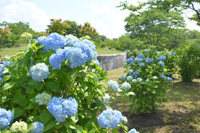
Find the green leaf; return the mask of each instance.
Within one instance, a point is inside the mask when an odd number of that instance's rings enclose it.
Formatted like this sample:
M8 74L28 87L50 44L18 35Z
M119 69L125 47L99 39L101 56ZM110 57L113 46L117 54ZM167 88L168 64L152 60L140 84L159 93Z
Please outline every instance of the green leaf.
M33 86L29 85L26 90L27 95L28 94L32 94L35 93L35 89L34 91L35 86Z
M51 115L48 110L43 110L40 114L39 119L40 117L41 122L45 123L44 124L48 123L49 119L50 121Z
M20 116L24 113L24 110L21 108L16 108L12 109L12 111L13 115L14 113L14 118L16 118Z
M12 88L16 83L17 82L8 82L10 83L5 83L5 84L0 91L1 92Z
M54 90L52 91L60 92L60 84L57 82L53 80L50 80L46 82L49 89Z
M37 85L38 82L32 79L27 83L30 85Z
M39 82L36 86L36 88L39 92L44 86L44 83L43 82Z
M54 119L52 120L45 126L44 131L44 132L50 129L55 127L56 125L56 123Z
M26 106L28 102L26 98L27 97L23 95L19 92L20 93L16 93L14 97L13 102L17 103L18 104L23 107L25 107Z
M78 120L78 112L76 112L76 114L70 118L76 123Z
M96 133L96 131L97 130L93 129L88 132L89 133Z
M78 125L77 126L77 133L83 133L83 127Z

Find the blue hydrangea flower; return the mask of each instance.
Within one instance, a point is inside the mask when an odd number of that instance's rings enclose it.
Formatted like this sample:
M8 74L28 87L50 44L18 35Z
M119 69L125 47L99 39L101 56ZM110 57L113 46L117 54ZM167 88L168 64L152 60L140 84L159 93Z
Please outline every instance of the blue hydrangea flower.
M109 80L107 84L109 88L110 86L115 92L119 90L118 89L119 87L117 82L112 80Z
M172 81L172 78L171 77L167 77L168 81Z
M68 115L72 116L76 114L78 106L78 104L74 98L70 97L69 98L64 100L62 104L63 106L64 112Z
M134 128L132 129L127 133L140 133Z
M44 124L40 122L37 121L33 123L33 126L31 130L30 129L31 133L43 133L44 128Z
M57 33L52 33L47 37L40 37L38 38L38 42L43 45L44 45L44 51L51 50L56 51L56 49L60 47L60 48L64 48L66 44L66 38L64 36L60 35Z
M73 68L71 69L78 67L76 66L81 66L85 64L86 64L88 56L79 48L69 47L71 48L66 49L65 52L65 58L68 59L71 63L70 68Z
M130 64L130 63L134 62L134 59L131 57L127 59L126 62Z
M126 76L122 75L120 78L121 81L122 79L122 81L126 79Z
M3 66L6 67L4 66L9 66L13 63L11 62L3 62Z
M157 59L158 61L162 61L166 60L166 57L164 55L160 55Z
M61 68L62 60L63 60L62 56L61 56L57 54L52 54L49 59L49 62L51 66L55 69L60 69Z
M89 48L90 47L94 52L96 50L96 46L89 40L85 39L81 42L87 44Z
M119 111L111 109L106 109L108 110L105 110L99 115L97 119L98 121L99 126L103 128L107 128L107 127L115 129L118 125L119 124L123 121L123 115Z
M138 56L138 58L143 58L143 54L139 53Z
M80 48L83 52L84 53L87 55L87 59L88 61L92 61L94 58L94 50L96 49L96 45L95 48L92 49L92 45L94 44L87 43L86 39L85 41L83 41L77 44L75 47Z
M11 125L9 124L13 121L14 117L13 113L9 110L7 111L6 109L0 108L0 130L4 129L9 125Z
M49 111L54 117L58 123L63 122L64 122L65 118L69 117L68 116L68 115L72 116L73 114L74 116L77 111L78 104L77 103L75 99L70 97L67 99L62 99L61 97L57 98L58 97L53 97L49 103L48 105L48 109Z
M120 88L124 90L126 89L130 89L131 87L131 86L128 82L124 82L121 86Z
M154 61L153 57L149 58L148 56L145 61L145 63L150 63Z
M150 80L148 78L144 81L146 82L149 82Z
M142 62L144 60L141 58L135 58L135 62L138 63Z
M144 64L143 62L139 64L139 67L144 67L145 66L145 62Z
M45 66L45 63L37 63L37 64L31 67L30 70L30 74L33 80L41 82L39 81L43 81L43 80L48 78L49 74L49 68L46 64Z
M56 98L58 97L53 97L49 103L48 104L48 110L54 117L58 123L63 122L64 122L65 118L69 117L68 116L65 112L63 108L62 104L64 100L65 99L60 98L62 97Z
M133 80L133 76L127 76L127 81L129 82Z
M172 52L171 55L175 55L176 53L177 52Z
M137 78L140 74L140 72L138 71L137 71L133 72L134 79L135 78Z
M111 97L107 94L105 94L105 96L103 98L103 102L105 105L109 102L110 98Z
M127 71L129 74L134 72L133 71L132 69L128 69L128 71Z
M159 65L163 67L164 67L164 63L161 61L159 61L158 64Z
M45 92L42 93L37 95L36 98L35 102L38 103L40 104L38 105L45 105L49 103L52 97L48 94Z
M137 82L141 83L142 82L142 78L137 78Z
M162 74L159 76L163 79L166 77L164 76L166 75Z

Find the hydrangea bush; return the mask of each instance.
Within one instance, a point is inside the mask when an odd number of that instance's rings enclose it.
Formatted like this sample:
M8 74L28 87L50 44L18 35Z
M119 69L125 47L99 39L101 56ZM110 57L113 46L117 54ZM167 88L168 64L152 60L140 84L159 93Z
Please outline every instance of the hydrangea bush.
M131 108L132 112L134 108L138 113L151 113L156 110L157 106L161 103L166 101L166 88L168 84L172 79L172 78L167 76L168 72L168 70L166 67L166 62L165 62L168 58L164 55L160 54L164 52L158 52L156 48L157 47L151 46L149 48L144 50L137 54L129 54L132 55L136 55L138 56L128 58L125 63L124 66L126 74L126 75L127 76L123 75L119 78L121 86L119 86L120 90L122 91L121 96L125 96L124 94L128 95L132 101Z
M107 110L110 97L109 95L105 93L106 90L102 81L106 78L106 72L101 69L98 65L97 54L95 51L96 47L92 42L84 38L79 39L71 35L63 36L56 33L52 33L47 37L40 37L38 42L31 41L31 45L25 48L15 56L13 56L0 65L1 86L0 87L0 129L6 132L29 132L33 133L40 132L81 132L79 133L88 132L92 133L97 132L107 132L109 129L116 133L122 126L127 133L128 131L127 127L123 124L123 115L118 111L110 109L107 113L102 110ZM119 87L116 83L110 82L111 86L115 89ZM127 82L123 84L124 88L130 88ZM109 117L104 115L109 113Z

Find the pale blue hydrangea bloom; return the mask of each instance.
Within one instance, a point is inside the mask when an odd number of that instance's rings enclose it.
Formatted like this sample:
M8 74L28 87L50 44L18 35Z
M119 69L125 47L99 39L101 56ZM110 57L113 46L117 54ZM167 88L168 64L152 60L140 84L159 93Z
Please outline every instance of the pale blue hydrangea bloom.
M62 56L56 54L52 54L49 59L49 62L51 66L55 69L60 69L61 68L62 60L63 60Z
M131 86L128 82L124 82L121 86L120 88L125 90L126 89L130 89L131 87Z
M44 124L40 122L37 121L33 123L33 126L31 130L30 129L31 133L43 133L44 128Z
M138 56L138 58L143 58L143 54L139 53Z
M133 80L133 76L127 76L127 81L129 82Z
M66 40L66 44L69 46L73 46L72 47L77 45L77 44L81 42L77 37L70 34L65 36Z
M129 74L134 72L133 71L132 69L128 69L128 71L127 71Z
M149 58L148 56L145 61L145 63L150 63L154 61L153 57Z
M138 63L142 62L144 60L141 58L135 58L135 62Z
M6 109L0 108L0 130L4 129L9 125L11 125L9 124L13 121L14 117L13 113L9 110L7 111Z
M0 64L0 75L4 70L4 65L2 64Z
M172 78L171 77L167 77L168 81L172 81Z
M37 95L36 98L35 102L38 103L40 104L38 105L45 105L49 103L52 97L48 94L45 92L42 93Z
M55 97L53 97L49 103L48 105L48 109L51 114L52 114L58 123L63 122L64 122L64 121L68 116L68 115L72 116L75 115L76 111L77 112L78 105L75 99L70 97L68 99L64 99L60 97L59 98Z
M94 58L94 52L96 48L96 45L95 48L92 48L92 45L94 44L90 44L88 41L90 40L86 41L87 40L83 41L77 44L75 47L80 48L83 52L84 53L87 55L87 59L88 61L92 61Z
M162 61L166 60L166 57L164 55L160 55L157 59L158 61Z
M87 39L85 39L81 42L87 44L89 48L90 47L94 52L96 50L96 46L89 40Z
M78 67L76 66L81 66L85 64L86 64L88 56L80 49L82 48L76 48L72 47L65 50L65 58L68 59L71 63L70 68L73 68L71 69Z
M115 129L118 125L119 124L123 121L123 115L119 111L111 109L106 109L108 110L105 110L99 115L97 119L98 121L99 126L103 128L107 128L107 127Z
M103 98L103 102L105 105L109 102L110 98L111 97L107 94L105 94L105 96Z
M108 86L112 88L115 92L118 91L119 86L117 82L118 81L109 80L107 84Z
M51 50L56 51L56 49L60 47L60 48L64 48L66 45L66 38L64 36L60 35L57 33L52 33L47 37L40 37L38 38L38 42L43 45L44 45L44 51Z
M159 61L158 64L159 65L163 67L164 67L164 63L161 61Z
M63 106L64 112L68 115L72 116L76 114L78 106L78 104L74 98L70 97L69 98L64 100L62 104Z
M144 81L146 82L149 82L150 80L148 78Z
M162 74L159 76L163 79L166 77L164 76L166 75Z
M142 78L137 78L137 82L141 83L142 82Z
M134 128L132 129L127 133L140 133Z
M135 79L132 80L133 83L137 83L137 80Z
M144 64L143 62L139 64L139 67L144 67L145 66L145 62Z
M125 80L126 78L126 76L122 75L120 78L120 80Z
M30 74L33 80L41 82L39 81L43 81L43 80L48 78L49 74L49 68L46 64L45 66L45 63L37 63L37 64L31 67L30 70Z

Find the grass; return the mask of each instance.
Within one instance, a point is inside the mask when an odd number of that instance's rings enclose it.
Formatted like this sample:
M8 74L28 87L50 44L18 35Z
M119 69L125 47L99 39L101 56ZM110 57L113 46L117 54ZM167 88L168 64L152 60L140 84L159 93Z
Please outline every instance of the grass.
M5 48L0 49L0 53L1 57L5 57L7 54L7 56L11 56L17 54L21 48L25 46L26 45L21 45L17 47ZM122 51L112 50L106 50L99 48L96 49L96 50L98 54L110 54L123 53Z
M188 132L200 132L200 79L194 79L193 82L189 83L185 82L182 82L180 78L177 77L177 78L172 81L170 85L167 89L167 96L168 102L164 103L163 105L159 107L156 113L145 115L139 115L132 113L130 113L129 108L130 102L128 98L121 99L117 99L112 103L111 107L114 109L120 110L128 119L128 121L127 125L130 129L135 128L141 133L145 132L150 133L159 133ZM118 80L119 77L124 74L124 69L120 69L116 70L108 71L108 80Z
M112 50L113 49L109 50L105 50L101 48L97 48L96 50L98 54L111 54L124 53L122 51Z
M26 45L21 45L17 47L5 48L0 49L0 53L1 57L10 56L17 54L21 48L25 46Z

